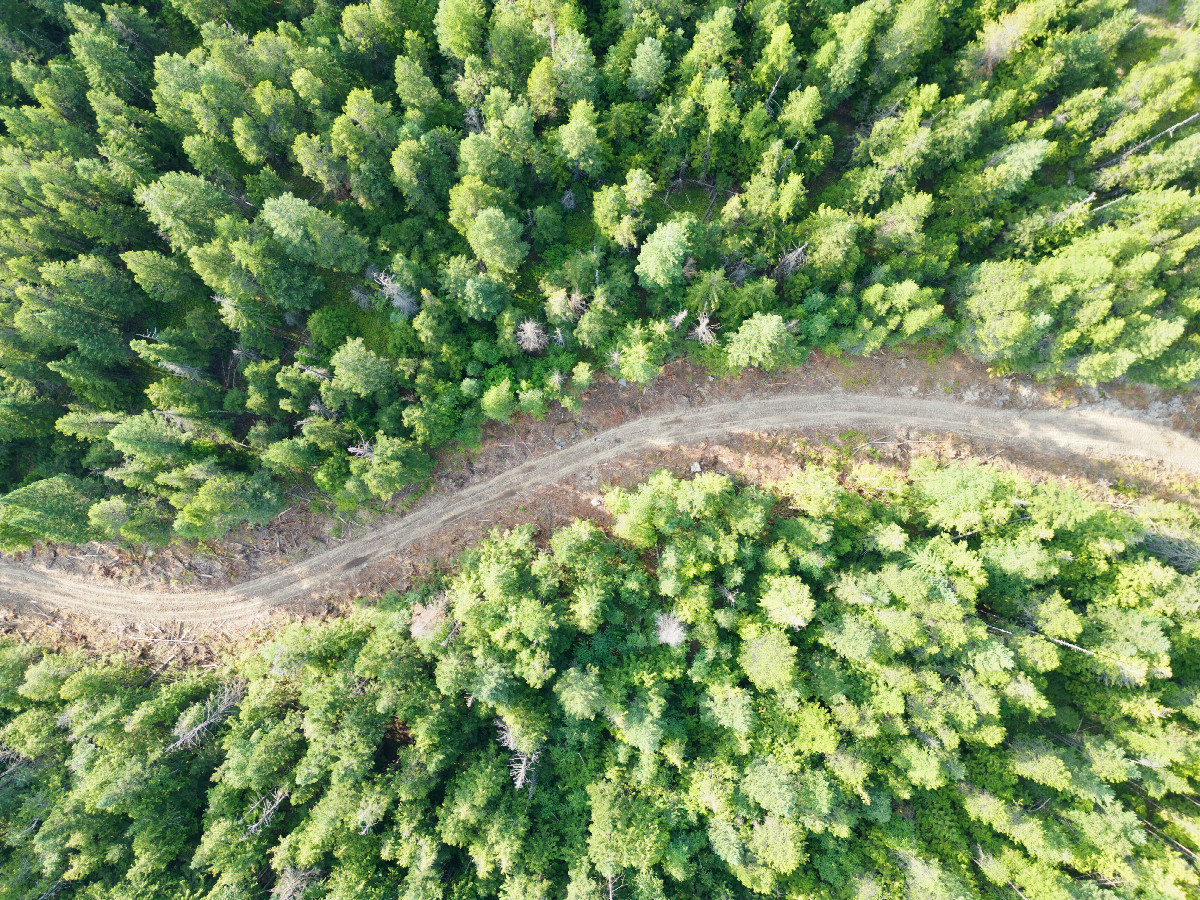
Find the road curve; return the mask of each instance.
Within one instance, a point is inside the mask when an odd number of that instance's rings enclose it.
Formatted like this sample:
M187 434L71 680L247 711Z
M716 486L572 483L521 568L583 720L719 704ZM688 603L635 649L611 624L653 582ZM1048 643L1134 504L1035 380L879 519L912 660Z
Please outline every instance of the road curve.
M362 568L397 554L404 548L451 525L476 518L493 506L525 491L557 483L622 456L729 434L808 427L835 427L891 431L901 428L953 433L999 445L1018 446L1052 457L1122 457L1160 460L1181 471L1200 477L1200 442L1181 433L1102 407L1030 410L983 408L950 399L926 400L840 393L785 393L753 400L718 402L644 416L578 441L564 450L528 460L503 473L449 495L430 496L414 510L277 571L218 590L141 591L94 584L38 570L10 561L0 561L0 602L21 612L33 604L43 610L63 610L96 619L203 625L245 623L271 610L313 597Z

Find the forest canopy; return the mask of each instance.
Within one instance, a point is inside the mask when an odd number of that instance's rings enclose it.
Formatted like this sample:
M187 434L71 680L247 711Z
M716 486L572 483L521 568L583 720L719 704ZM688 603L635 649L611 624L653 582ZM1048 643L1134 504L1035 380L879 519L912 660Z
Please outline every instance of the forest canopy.
M607 498L611 530L580 520L544 536L527 527L495 535L467 553L451 572L340 620L290 627L257 649L216 669L176 669L10 642L0 647L0 898L367 900L652 900L741 897L1098 900L1196 897L1200 728L1200 524L1194 510L1148 502L1138 515L1085 500L1053 480L1036 486L983 465L921 463L904 475L863 464L840 474L813 464L769 490L708 473L683 482L665 473Z
M368 0L168 0L139 5L0 0L0 546L48 540L205 538L272 518L295 483L312 484L345 508L386 497L426 477L434 448L477 438L482 421L573 406L598 370L643 385L682 353L716 369L794 364L813 348L851 354L920 341L961 348L996 369L1096 383L1119 378L1188 389L1200 376L1197 176L1200 171L1200 0L1134 7L1121 1L748 0L739 4L632 0Z

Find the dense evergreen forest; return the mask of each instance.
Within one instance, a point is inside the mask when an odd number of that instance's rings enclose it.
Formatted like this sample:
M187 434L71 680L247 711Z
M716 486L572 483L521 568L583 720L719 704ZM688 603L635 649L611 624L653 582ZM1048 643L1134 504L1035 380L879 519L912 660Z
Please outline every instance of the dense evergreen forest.
M1160 503L1140 517L1088 502L1053 482L1036 487L981 465L916 465L906 476L864 465L841 477L814 465L771 491L707 474L682 482L665 473L608 499L613 533L581 521L540 537L527 528L492 536L443 578L339 620L293 627L219 670L178 670L13 643L0 647L0 899L300 900L650 900L768 896L808 900L1183 900L1200 892L1200 740L1200 516Z
M51 540L203 538L272 517L292 483L312 483L344 506L387 497L427 474L434 447L476 438L482 421L573 405L598 370L642 384L684 352L719 371L792 362L814 347L861 354L902 341L958 346L1000 370L1187 387L1200 377L1200 202L1194 197L1200 165L1200 0L1135 8L1119 0L751 0L697 4L680 0L368 0L168 0L137 6L51 0L0 0L0 546Z

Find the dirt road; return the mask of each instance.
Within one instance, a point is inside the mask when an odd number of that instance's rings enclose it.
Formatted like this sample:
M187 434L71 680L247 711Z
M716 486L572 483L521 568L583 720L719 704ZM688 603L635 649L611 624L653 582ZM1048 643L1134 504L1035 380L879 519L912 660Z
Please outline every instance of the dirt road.
M976 407L956 400L927 400L840 393L802 393L684 407L639 418L584 439L560 451L526 461L500 475L448 495L431 495L411 512L281 570L216 591L141 591L91 584L6 561L0 562L0 602L16 608L16 612L62 610L98 619L198 625L247 623L269 610L309 599L364 567L401 553L405 547L457 523L468 521L530 489L554 484L627 454L647 452L661 446L690 443L731 433L814 427L852 428L888 432L903 428L952 433L1003 446L1019 446L1057 460L1075 456L1156 459L1191 475L1200 476L1200 441L1106 407L1027 410Z

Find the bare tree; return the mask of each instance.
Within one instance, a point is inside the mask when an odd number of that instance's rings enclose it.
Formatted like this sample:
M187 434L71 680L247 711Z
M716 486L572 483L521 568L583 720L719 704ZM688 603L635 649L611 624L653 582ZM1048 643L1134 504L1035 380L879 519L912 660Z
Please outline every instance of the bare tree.
M391 307L407 317L413 317L420 309L420 301L406 288L397 282L394 275L384 272L375 274L375 280L379 285L382 292Z
M540 352L548 346L548 339L544 327L534 319L525 319L516 328L516 341L519 347L526 352L531 354Z
M314 413L317 417L327 419L334 418L334 414L332 410L324 404L320 398L314 398L310 403L308 407L309 411Z
M310 886L318 881L318 873L312 869L299 869L289 866L281 873L271 894L272 900L300 900Z
M613 349L608 353L609 361L608 366L614 370L619 370L622 360L622 355L620 349Z
M193 708L181 716L172 732L177 739L165 749L164 753L171 753L177 750L198 746L213 728L225 720L234 710L244 697L247 683L240 678L220 685L201 706Z
M330 380L330 376L329 371L323 368L307 366L297 362L296 367L305 374L310 375L320 380L326 381Z
M289 792L281 787L271 794L260 797L240 821L245 823L257 810L259 814L253 823L249 824L243 834L243 839L253 836L268 827L277 809L289 796Z
M531 794L536 784L537 773L536 768L537 762L540 755L540 750L535 750L532 754L527 754L519 751L514 754L510 761L510 775L513 779L514 785L518 790L524 788Z
M415 639L422 640L433 636L444 622L450 605L449 598L444 594L439 594L424 604L420 603L413 604L409 628L411 636Z
M531 794L536 782L536 766L541 753L539 748L528 754L518 749L516 730L500 716L495 721L498 742L513 753L510 762L510 774L517 789L526 788Z
M502 746L511 751L516 751L517 747L517 741L515 729L501 717L495 718L495 725L497 729L497 740Z
M1099 164L1096 168L1105 169L1117 162L1122 162L1131 155L1141 150L1165 136L1173 138L1177 130L1190 124L1200 117L1200 111L1188 116L1184 119L1176 122L1145 140L1123 151L1119 155Z
M749 275L751 271L745 259L739 259L731 266L727 264L726 269L730 282L739 287L743 285L747 276Z
M374 451L373 445L360 434L361 439L359 443L352 445L347 448L349 453L356 458L371 460L373 459Z
M1200 570L1200 545L1178 535L1162 531L1151 531L1144 534L1141 539L1143 547L1150 553L1172 568L1184 574L1189 574Z
M376 797L367 801L359 808L356 817L361 826L359 834L364 836L370 832L373 827L381 821L388 805L383 797Z
M565 383L565 378L561 371L557 369L554 369L549 376L548 379L549 384L557 391L563 390Z
M153 362L157 367L169 373L193 383L205 383L209 381L200 369L196 367L181 364L166 360L157 360Z
M191 420L170 411L154 409L153 413L162 417L167 422L180 429L180 431L189 432L195 430L195 425Z
M684 622L672 613L660 612L656 618L656 630L658 642L671 647L678 647L686 640L687 630Z
M577 315L581 315L588 308L588 300L580 291L576 290L569 294L567 302L570 309Z
M675 313L670 319L670 322L672 329L677 330L685 323L689 315L689 311L685 308Z
M1012 13L992 23L983 31L978 52L979 67L986 76L990 78L998 64L1008 58L1021 40L1023 30L1020 18Z
M560 203L564 211L571 212L576 208L576 198L574 192L568 188L562 196Z
M59 894L66 886L66 882L60 878L51 885L48 889L38 896L35 900L51 900Z
M12 773L21 768L27 761L21 754L3 744L0 744L0 776L0 780L2 780Z
M807 263L807 243L795 248L782 256L776 266L774 274L777 280L786 280Z
M720 326L713 323L707 313L702 311L698 317L697 324L688 335L705 347L716 343L716 331Z

